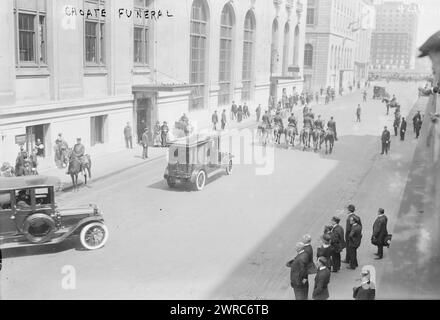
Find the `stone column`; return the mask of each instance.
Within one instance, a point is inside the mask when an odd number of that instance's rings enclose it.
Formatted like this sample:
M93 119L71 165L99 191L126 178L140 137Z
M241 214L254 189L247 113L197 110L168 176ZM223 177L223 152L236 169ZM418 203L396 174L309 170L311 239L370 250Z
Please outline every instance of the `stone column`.
M4 0L0 2L0 44L1 42L0 51L0 107L15 104L15 59L14 55L16 54L14 35L16 31L15 28L16 25L13 12L13 0Z

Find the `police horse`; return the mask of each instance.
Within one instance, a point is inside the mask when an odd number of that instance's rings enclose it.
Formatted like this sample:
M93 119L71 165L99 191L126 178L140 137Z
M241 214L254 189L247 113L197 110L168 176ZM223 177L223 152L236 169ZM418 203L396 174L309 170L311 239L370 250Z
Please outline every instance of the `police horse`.
M281 144L280 143L281 139L281 135L286 133L283 127L280 123L275 123L273 129L274 144L275 143Z
M322 143L324 142L325 136L325 131L322 129L318 127L315 127L312 132L312 137L313 141L314 151L316 152L321 149Z
M261 145L266 146L269 141L273 141L273 129L271 124L264 123L258 126L258 133Z
M68 168L67 173L71 176L73 188L73 192L78 191L78 176L81 172L84 177L84 184L87 185L87 178L91 179L91 160L90 155L86 154L83 157L79 158L74 154L72 149L69 148L68 155Z
M328 128L327 129L325 132L325 138L324 136L325 145L326 149L325 154L331 154L334 146L335 136L335 135L332 129Z
M300 140L303 146L303 150L304 152L306 148L310 148L311 136L311 131L312 131L311 127L307 126L305 126L302 130L300 136Z
M293 124L289 124L285 131L286 143L286 147L290 146L288 145L291 144L293 148L294 146L295 137L298 133L297 128L297 126Z

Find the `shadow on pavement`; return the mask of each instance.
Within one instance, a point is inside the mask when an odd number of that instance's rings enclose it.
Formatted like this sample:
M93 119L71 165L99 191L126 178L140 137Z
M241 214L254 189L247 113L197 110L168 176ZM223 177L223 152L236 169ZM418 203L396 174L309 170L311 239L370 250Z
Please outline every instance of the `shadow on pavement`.
M381 147L379 136L368 136L353 135L349 136L341 136L335 144L332 155L325 155L323 149L319 154L321 158L326 159L337 160L337 165L300 203L290 210L286 216L271 232L256 245L254 250L245 257L224 280L221 284L212 290L208 299L293 299L293 292L290 287L289 270L284 264L295 255L294 246L306 232L312 235L314 252L316 255L316 247L320 245L319 239L322 234L325 225L329 224L331 217L338 214L341 218L341 225L345 228L346 217L342 210L356 198L357 212L362 217L364 226L362 244L359 250L368 256L369 261L360 258L359 265L372 264L374 247L370 244L371 231L377 209L386 199L387 192L396 192L397 187L405 184L408 168L412 160L398 155L399 151L412 149L411 141L401 142L396 138L392 138L390 155L380 155ZM345 271L345 265L339 274L332 274L333 281L345 282L349 289L343 288L347 298L351 296L351 288L356 284L355 280L358 276L358 272ZM384 199L376 199L370 194L370 183L362 185L374 167L378 167L379 173L378 177L373 177L384 189L371 191L383 194ZM396 250L397 245L392 243L390 251ZM347 283L347 279L341 280L348 274L351 283ZM343 286L333 284L334 288ZM302 152L297 149L291 152Z
M78 242L72 239L66 240L61 243L57 244L53 244L43 245L45 244L37 245L25 246L16 248L6 249L2 249L3 259L13 258L17 257L21 257L37 255L53 254L73 249L77 249L79 246Z

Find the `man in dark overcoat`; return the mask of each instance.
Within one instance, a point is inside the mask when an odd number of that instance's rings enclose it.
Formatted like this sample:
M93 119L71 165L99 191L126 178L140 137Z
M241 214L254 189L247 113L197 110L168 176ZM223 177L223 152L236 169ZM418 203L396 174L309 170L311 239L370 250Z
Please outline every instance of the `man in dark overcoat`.
M358 267L357 254L357 250L359 247L361 243L362 233L362 227L360 224L360 218L356 216L352 216L354 217L351 217L351 228L347 243L347 251L349 258L349 266L346 268L354 270Z
M332 252L332 262L333 268L332 272L337 272L340 270L341 262L341 252L346 246L344 238L344 231L343 227L339 225L340 218L335 216L331 219L332 228L330 233L331 237L330 243L333 249Z
M347 245L350 232L352 227L351 218L357 216L354 212L355 212L355 206L352 204L351 204L347 206L347 213L348 213L346 221L345 238L345 244ZM346 250L346 254L344 262L343 260L342 262L346 263L350 263L350 257L348 251L348 247ZM360 222L360 218L358 216L359 220Z
M324 257L318 257L318 269L315 278L314 291L313 289L312 298L315 300L325 300L329 298L328 285L330 281L330 271L327 266L328 260Z
M308 255L304 250L304 244L300 242L296 244L296 248L297 254L294 259L287 262L286 266L291 268L290 277L291 285L294 291L296 301L297 300L307 300L308 298L309 285L308 280L307 267L308 259L309 261Z
M402 119L400 127L400 140L403 141L404 141L405 137L405 135L407 128L407 123L404 117L402 117Z
M388 234L387 227L387 218L384 213L384 209L383 208L379 208L378 212L378 216L375 221L373 225L373 229L372 242L374 244L378 247L378 250L376 254L378 256L374 259L382 259L383 257L383 247L385 244L385 240Z

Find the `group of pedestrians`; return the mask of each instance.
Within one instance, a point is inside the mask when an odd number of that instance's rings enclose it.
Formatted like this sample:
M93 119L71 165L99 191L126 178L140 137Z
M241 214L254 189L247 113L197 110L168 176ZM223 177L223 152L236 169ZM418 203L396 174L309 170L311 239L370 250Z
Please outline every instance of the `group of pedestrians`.
M394 135L396 136L400 135L400 141L404 141L406 136L407 128L407 122L405 117L400 117L400 111L396 110L395 118L393 122ZM381 154L387 154L390 150L391 138L391 134L386 125L383 130L381 135L381 139L382 149ZM413 125L413 131L415 134L415 138L418 139L420 134L421 127L423 122L423 118L420 112L418 110L412 119Z
M357 251L361 244L362 240L362 223L360 217L355 214L355 205L351 204L347 206L347 215L345 233L343 228L340 224L340 217L334 216L331 220L330 224L324 227L324 232L320 239L322 244L316 249L316 265L314 261L313 249L311 245L311 236L307 234L303 236L300 242L296 243L295 247L297 254L294 259L287 262L286 266L290 268L290 279L296 300L307 300L309 295L309 276L315 274L315 281L311 299L320 300L330 298L329 287L331 273L336 273L340 271L341 267L341 262L348 264L347 269L353 270L357 269L359 265L357 255ZM389 242L391 238L387 231L387 218L384 213L384 209L379 208L377 217L373 225L373 230L371 239L371 243L377 247L376 260L383 259L383 246L389 247ZM353 299L375 299L375 289L374 284L370 282L370 273L363 270L361 273L361 285L353 288ZM345 248L345 260L341 261L341 253Z
M232 103L230 113L230 119L232 120L236 120L237 122L241 122L242 120L247 118L250 117L250 113L249 108L246 104L246 102L242 105L237 106L237 105L234 100ZM226 125L226 120L225 123Z

